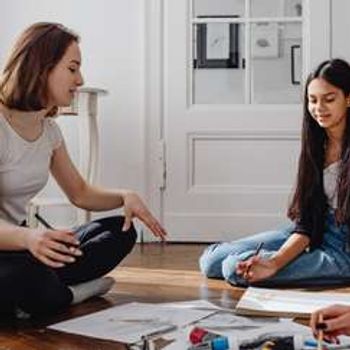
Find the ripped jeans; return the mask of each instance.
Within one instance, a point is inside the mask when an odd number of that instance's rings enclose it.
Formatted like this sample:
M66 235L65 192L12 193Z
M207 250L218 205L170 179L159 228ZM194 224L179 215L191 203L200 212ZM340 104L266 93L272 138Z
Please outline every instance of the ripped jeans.
M319 286L337 286L350 284L350 254L346 249L347 237L349 233L347 225L338 225L335 219L334 210L329 210L327 214L323 243L317 248L309 251L305 251L281 269L274 276L259 282L253 284L256 286L271 287L286 286L296 287ZM278 230L264 232L245 238L230 242L226 242L213 244L207 247L200 258L200 269L203 274L210 278L224 279L232 285L245 286L249 284L246 280L236 274L236 267L238 262L246 260L254 255L256 248L260 242L264 242L263 247L259 254L260 257L267 259L276 253L294 231L294 224Z

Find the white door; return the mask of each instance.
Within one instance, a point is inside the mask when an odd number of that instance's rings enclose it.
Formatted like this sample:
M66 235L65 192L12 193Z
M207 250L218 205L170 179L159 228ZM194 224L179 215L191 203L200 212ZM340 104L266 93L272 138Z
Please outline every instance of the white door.
M344 58L350 62L350 50L348 30L347 31L349 20L348 16L350 9L350 1L346 0L337 0L331 2L331 7L332 37L332 57L339 57Z
M151 95L151 102L158 103L159 133L154 132L152 136L159 136L164 152L157 157L164 166L165 180L158 180L162 172L156 165L150 178L151 188L160 187L159 211L173 241L206 241L229 240L277 226L285 221L285 211L294 180L299 149L299 139L302 111L300 100L301 95L302 67L308 70L310 65L329 57L329 44L318 28L324 30L329 14L327 7L330 1L274 0L164 0L163 5L153 6L154 13L161 13L163 20L158 23L158 30L164 30L158 38L162 42L159 61L153 61L153 77L160 78L159 89L160 100ZM160 73L155 71L155 63L160 67ZM315 7L318 15L312 14Z

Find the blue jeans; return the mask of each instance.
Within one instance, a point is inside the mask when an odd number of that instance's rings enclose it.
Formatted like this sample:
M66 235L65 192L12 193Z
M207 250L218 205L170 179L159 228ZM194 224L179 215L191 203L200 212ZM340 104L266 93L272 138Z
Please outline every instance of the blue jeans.
M327 214L323 244L316 249L309 251L305 251L281 269L273 276L263 281L254 284L254 285L267 287L282 286L300 287L315 286L331 286L350 284L350 253L346 251L346 245L348 233L348 227L345 225L337 225L335 220L334 211L330 210ZM232 285L243 286L247 286L248 282L244 279L236 274L236 266L239 261L243 261L253 256L256 248L260 242L264 242L264 246L259 255L263 258L267 259L276 253L294 231L294 225L290 225L278 230L265 232L231 242L218 243L211 245L205 250L200 258L200 268L202 273L210 278L215 278L224 279Z
M137 234L133 226L126 232L121 232L125 217L114 216L96 220L73 230L78 238L83 255L77 258L74 263L68 264L61 268L50 268L36 259L27 251L13 252L0 252L0 314L11 314L16 306L33 315L57 312L69 306L72 300L72 293L68 286L76 284L103 276L117 266L132 249L136 241Z

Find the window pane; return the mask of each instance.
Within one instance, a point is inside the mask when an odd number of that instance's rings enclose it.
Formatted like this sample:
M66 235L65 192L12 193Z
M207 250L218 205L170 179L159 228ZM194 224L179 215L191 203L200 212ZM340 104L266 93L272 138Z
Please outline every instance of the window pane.
M220 16L230 16L234 15L238 16L243 17L245 13L245 6L244 1L240 0L193 0L194 17L201 16L211 16L215 15Z
M283 2L285 1L277 0L250 0L251 2L251 12L250 16L253 17L278 17L283 16Z
M250 16L253 17L300 17L302 14L302 0L283 0L285 1L279 0L251 0L251 12Z
M252 103L268 104L301 103L301 92L302 54L301 50L302 46L301 23L271 23L256 23L251 26L251 70L252 92Z
M284 16L289 17L300 17L302 16L302 12L303 0L284 0Z
M194 30L193 53L193 103L198 104L244 104L245 76L244 62L242 58L244 50L244 26L240 24L218 23L208 23L206 24L197 24L193 26Z

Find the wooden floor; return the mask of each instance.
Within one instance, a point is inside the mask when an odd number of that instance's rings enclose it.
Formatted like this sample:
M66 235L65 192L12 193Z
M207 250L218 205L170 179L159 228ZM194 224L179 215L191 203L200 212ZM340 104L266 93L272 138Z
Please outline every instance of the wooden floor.
M181 244L171 244L163 245L155 242L154 244L137 245L133 252L127 257L121 266L110 274L116 279L116 284L112 291L102 298L96 298L90 301L71 308L62 315L51 319L32 321L11 322L7 320L2 322L0 333L0 350L110 350L127 349L124 345L109 341L104 341L47 330L45 326L51 323L90 313L115 305L133 301L152 302L179 301L197 299L205 299L226 307L232 306L242 293L241 289L232 288L222 281L204 279L198 272L198 257L206 245L191 244L187 245Z
M222 281L216 280L209 280L201 276L198 270L198 257L206 245L192 244L172 244L162 245L158 243L151 244L137 245L133 251L118 268L110 274L116 279L116 284L112 291L102 298L96 298L71 308L64 314L51 319L31 321L11 322L7 320L0 323L0 350L119 350L126 349L125 345L114 342L97 340L90 338L62 333L46 329L46 325L60 321L102 310L108 307L133 301L150 302L159 302L180 301L198 299L204 299L224 307L233 307L242 294L244 290L239 288L234 288ZM343 292L350 292L349 287L337 290Z

